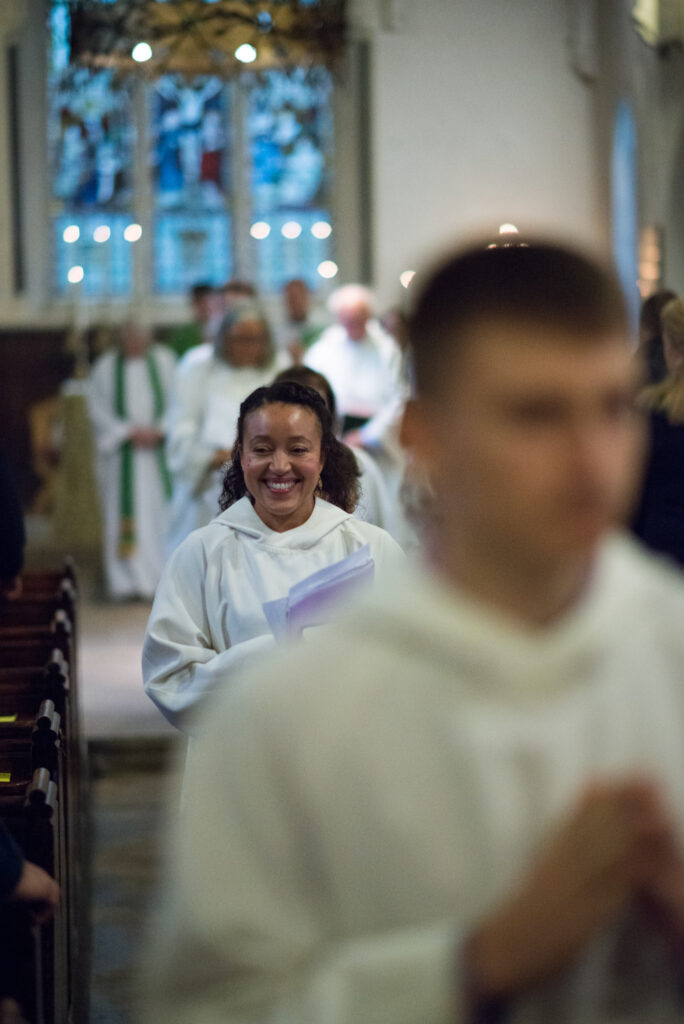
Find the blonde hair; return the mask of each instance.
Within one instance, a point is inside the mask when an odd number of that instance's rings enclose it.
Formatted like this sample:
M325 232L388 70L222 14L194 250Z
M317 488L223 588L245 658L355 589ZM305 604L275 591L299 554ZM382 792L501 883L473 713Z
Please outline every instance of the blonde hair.
M638 405L648 410L663 413L671 423L684 423L684 361L680 366L668 373L665 379L644 389L638 397ZM677 354L684 356L684 299L676 298L666 304L661 313L662 333Z

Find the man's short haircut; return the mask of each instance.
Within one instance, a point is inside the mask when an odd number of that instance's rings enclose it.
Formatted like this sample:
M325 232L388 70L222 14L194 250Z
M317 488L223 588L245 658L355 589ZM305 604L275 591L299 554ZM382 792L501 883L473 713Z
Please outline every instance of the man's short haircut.
M629 318L620 286L614 275L588 257L559 245L541 242L490 247L486 243L460 251L442 263L429 275L418 294L407 326L417 389L420 394L439 394L449 376L447 367L460 347L467 343L467 333L480 323L496 321L557 329L592 342L596 337L612 333L629 333Z
M656 292L644 300L640 312L640 328L645 338L652 338L659 337L662 332L662 325L661 318L664 308L673 300L677 298L676 292L668 289L664 289Z
M193 301L198 301L211 294L215 291L213 287L209 282L200 282L193 285L190 291L190 296Z
M241 296L248 298L256 297L257 293L255 286L251 282L239 279L230 279L224 285L222 289L223 293L228 295Z

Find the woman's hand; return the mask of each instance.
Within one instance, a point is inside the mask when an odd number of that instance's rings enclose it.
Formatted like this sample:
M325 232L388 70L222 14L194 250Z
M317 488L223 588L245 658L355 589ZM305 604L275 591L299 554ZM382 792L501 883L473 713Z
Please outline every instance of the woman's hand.
M139 427L132 430L129 435L129 439L135 447L148 448L156 447L164 440L164 433L159 428L153 427Z

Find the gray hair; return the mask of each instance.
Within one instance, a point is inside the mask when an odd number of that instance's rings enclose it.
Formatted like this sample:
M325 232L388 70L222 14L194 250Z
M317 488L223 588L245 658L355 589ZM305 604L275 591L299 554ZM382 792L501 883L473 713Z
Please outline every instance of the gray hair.
M246 298L231 304L225 313L216 336L215 347L215 353L219 358L223 358L223 346L225 336L237 325L246 321L258 321L263 324L267 343L267 355L262 365L266 366L273 360L275 352L271 328L264 309L259 302L251 298Z

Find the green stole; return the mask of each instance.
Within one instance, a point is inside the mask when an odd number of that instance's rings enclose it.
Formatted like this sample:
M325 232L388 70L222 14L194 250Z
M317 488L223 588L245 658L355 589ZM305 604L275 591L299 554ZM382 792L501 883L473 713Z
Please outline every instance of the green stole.
M135 553L137 541L135 529L133 472L134 456L134 447L132 441L128 440L122 444L120 459L119 524L118 557L123 558L131 557ZM164 413L165 401L157 364L151 353L147 352L145 357L154 404L154 418L157 422ZM118 353L115 360L114 413L124 420L127 416L125 386L125 358L122 353ZM163 446L160 442L156 450L157 462L165 496L168 500L171 496L172 484L165 458Z

